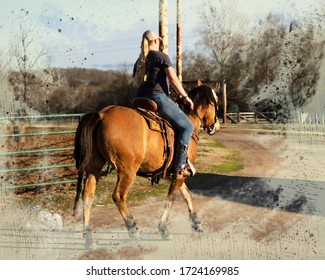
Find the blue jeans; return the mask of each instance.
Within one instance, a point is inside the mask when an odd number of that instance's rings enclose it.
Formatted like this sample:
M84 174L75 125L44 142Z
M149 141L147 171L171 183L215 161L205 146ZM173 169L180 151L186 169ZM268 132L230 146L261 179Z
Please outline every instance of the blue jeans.
M157 94L153 94L146 97L151 99L157 103L158 107L158 113L164 118L171 123L172 126L176 128L179 134L178 138L177 143L178 148L185 145L189 145L190 141L194 128L193 124L182 110L165 94L161 93Z

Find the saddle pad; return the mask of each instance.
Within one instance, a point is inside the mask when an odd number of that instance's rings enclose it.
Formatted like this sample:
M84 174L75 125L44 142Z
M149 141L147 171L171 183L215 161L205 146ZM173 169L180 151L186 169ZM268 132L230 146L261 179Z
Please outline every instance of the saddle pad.
M159 132L164 132L163 128L162 127L162 122L166 122L167 123L169 127L171 127L169 123L165 120L164 120L159 116L155 113L151 111L150 111L140 108L135 109L144 117L147 122L149 129Z
M160 124L158 123L154 120L147 118L145 118L147 122L150 129L158 132L162 132L162 130Z

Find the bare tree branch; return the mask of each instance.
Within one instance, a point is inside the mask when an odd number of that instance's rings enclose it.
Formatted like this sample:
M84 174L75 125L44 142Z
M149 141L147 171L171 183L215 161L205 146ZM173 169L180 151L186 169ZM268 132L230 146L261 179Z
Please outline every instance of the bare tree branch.
M241 14L236 14L237 4L235 0L223 0L213 1L209 0L203 13L203 26L201 34L202 34L203 42L211 51L220 69L220 74L222 78L225 78L225 67L231 57L235 55L244 45L244 39L242 33L242 29L246 22L246 17Z
M18 32L14 33L13 39L10 45L10 56L12 56L15 62L20 78L17 79L11 78L10 81L14 88L15 94L18 99L22 98L22 100L24 107L24 111L23 113L27 114L28 102L28 86L30 82L30 78L36 66L40 61L46 54L43 48L39 49L35 46L36 38L34 34L24 26L20 23Z

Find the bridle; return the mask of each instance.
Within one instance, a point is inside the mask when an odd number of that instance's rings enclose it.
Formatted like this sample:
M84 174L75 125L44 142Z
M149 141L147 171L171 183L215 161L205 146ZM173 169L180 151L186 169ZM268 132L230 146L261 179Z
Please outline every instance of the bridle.
M216 92L215 93L214 89L211 88L211 89L213 96L214 103L215 107L215 124L217 121L217 111L219 110L218 103L218 98Z
M213 88L211 88L211 92L213 96L213 100L215 108L215 116L214 123L210 126L205 128L209 131L210 129L210 131L213 130L214 127L218 120L217 111L219 110L216 92L215 92Z

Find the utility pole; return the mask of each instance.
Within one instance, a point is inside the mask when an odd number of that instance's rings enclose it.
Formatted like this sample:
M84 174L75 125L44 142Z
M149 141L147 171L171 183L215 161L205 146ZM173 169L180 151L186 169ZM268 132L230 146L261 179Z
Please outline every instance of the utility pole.
M227 99L226 86L226 82L224 78L223 80L223 84L222 82L223 86L223 123L226 124L227 120Z
M166 0L159 0L159 35L162 39L162 45L163 45L161 49L164 53L168 54L168 13L167 15L168 9L168 1Z
M182 51L181 32L181 0L177 0L177 16L176 35L176 69L177 75L180 81L182 82Z

